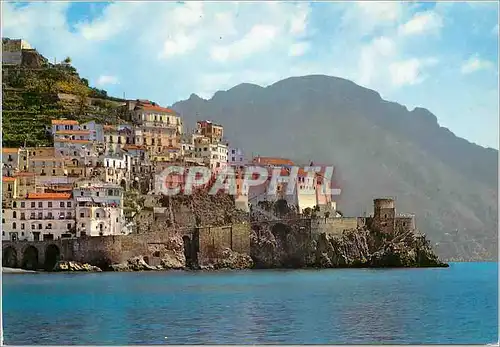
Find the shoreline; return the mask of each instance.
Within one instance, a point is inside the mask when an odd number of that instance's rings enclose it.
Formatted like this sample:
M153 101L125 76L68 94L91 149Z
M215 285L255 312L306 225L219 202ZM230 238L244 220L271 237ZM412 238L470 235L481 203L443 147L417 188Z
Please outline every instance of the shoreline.
M252 271L285 270L289 271L300 270L310 270L314 271L332 269L355 270L366 269L376 270L393 269L426 269L449 268L451 263L445 263L444 265L436 266L417 266L405 267L399 266L376 267L370 266L364 267L360 266L356 267L306 267L292 268L286 267L274 268L236 268L200 269L161 269L122 271L105 270L101 271L47 271L42 269L38 270L27 270L19 268L14 268L2 267L2 274L33 274L48 273L52 274L59 273L135 273L142 273L149 272L153 273L166 272L180 272L203 273L231 271Z

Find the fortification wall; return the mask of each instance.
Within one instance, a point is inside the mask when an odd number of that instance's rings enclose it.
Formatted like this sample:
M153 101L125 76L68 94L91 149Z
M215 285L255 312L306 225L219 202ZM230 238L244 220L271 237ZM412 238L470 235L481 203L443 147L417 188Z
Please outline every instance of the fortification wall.
M250 231L251 229L249 224L235 224L237 225L218 227L208 227L198 228L199 234L199 246L198 261L201 266L206 265L221 257L224 250L229 249L244 254L250 254Z
M341 235L344 230L352 229L356 229L360 221L358 217L343 217L339 218L317 219L311 221L312 227L313 232L318 233L324 233L328 235Z
M2 64L6 64L19 65L22 63L22 52L20 51L8 52L10 51L3 51L2 54Z

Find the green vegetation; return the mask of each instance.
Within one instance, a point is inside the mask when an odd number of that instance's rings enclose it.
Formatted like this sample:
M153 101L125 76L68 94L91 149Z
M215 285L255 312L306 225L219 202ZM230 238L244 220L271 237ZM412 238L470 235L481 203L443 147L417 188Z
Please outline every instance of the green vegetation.
M3 106L3 125L2 130L3 140L2 145L6 147L18 147L26 142L26 146L47 146L51 144L51 138L45 128L50 125L51 119L64 118L85 121L95 120L104 123L118 123L123 116L118 107L125 101L117 98L108 97L106 91L90 87L87 79L80 78L75 68L70 65L72 59L68 56L62 64L50 64L46 62L39 68L31 68L23 66L2 66L3 80Z

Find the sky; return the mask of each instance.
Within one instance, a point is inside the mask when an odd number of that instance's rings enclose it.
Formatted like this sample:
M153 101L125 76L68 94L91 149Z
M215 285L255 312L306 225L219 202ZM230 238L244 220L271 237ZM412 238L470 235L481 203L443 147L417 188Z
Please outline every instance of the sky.
M322 74L347 78L364 87L376 90L385 99L403 104L411 110L417 106L426 108L436 115L441 126L447 127L457 135L477 144L498 149L499 108L498 103L498 4L494 2L349 2L103 2L94 3L56 1L52 2L8 3L2 1L2 37L23 38L51 61L60 61L69 56L82 77L87 78L93 86L107 90L109 95L131 99L149 99L166 107L195 93L208 100L217 90L225 90L244 82L267 86L287 77L314 74Z

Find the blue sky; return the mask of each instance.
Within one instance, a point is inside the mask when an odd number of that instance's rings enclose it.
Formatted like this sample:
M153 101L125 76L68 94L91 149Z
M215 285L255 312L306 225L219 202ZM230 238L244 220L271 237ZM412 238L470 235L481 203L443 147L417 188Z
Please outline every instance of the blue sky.
M61 60L70 55L80 75L112 95L130 98L146 98L167 106L194 93L209 99L216 90L226 90L242 82L250 82L265 86L287 77L311 74L326 74L350 79L361 85L378 91L385 99L398 102L412 109L416 106L427 108L437 116L440 123L458 135L483 146L498 148L498 6L496 2L420 3L411 1L406 3L388 2L277 3L197 2L133 2L95 3L43 2L16 4L2 2L2 28L4 37L23 38L48 58Z

